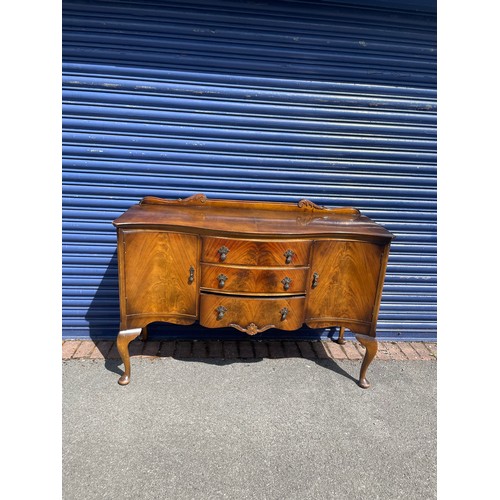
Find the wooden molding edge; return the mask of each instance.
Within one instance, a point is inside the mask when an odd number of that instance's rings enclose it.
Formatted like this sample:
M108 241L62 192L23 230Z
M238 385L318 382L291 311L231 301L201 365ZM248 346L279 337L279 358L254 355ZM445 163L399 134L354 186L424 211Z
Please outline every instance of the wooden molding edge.
M270 210L293 211L304 212L308 213L315 212L320 212L324 214L332 213L342 215L360 215L360 211L353 207L347 207L329 208L324 206L320 206L310 200L302 199L295 204L280 202L272 202L237 200L208 199L206 195L202 193L198 193L186 198L168 199L152 196L147 196L142 199L139 204L144 205L184 206L208 206L224 208L232 208Z

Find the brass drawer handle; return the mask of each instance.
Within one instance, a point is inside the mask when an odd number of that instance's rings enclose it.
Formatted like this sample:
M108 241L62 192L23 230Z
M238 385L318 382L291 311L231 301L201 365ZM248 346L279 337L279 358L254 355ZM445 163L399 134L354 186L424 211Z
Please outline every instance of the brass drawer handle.
M285 307L280 310L281 316L281 321L283 321L285 320L287 315L289 311L288 308Z
M229 250L226 246L222 246L218 251L218 252L220 255L220 259L221 261L225 261Z
M285 262L286 264L290 264L292 260L292 259L295 254L291 249L288 249L284 254L284 255L286 258Z
M227 276L223 274L219 274L217 277L217 279L219 282L219 287L222 288L224 287L225 283L228 278Z
M245 328L237 324L232 323L227 326L232 327L238 329L238 330L248 334L249 335L256 335L254 334L260 333L267 330L271 328L275 328L275 325L266 325L261 328L259 328L256 324L252 323L251 323Z
M224 316L228 309L223 306L218 306L216 310L217 314L217 320L221 320Z
M189 272L190 272L189 276L188 281L190 284L193 283L194 279L194 273L195 271L193 266L190 266Z
M312 288L315 288L318 284L319 274L316 272L314 272L313 275Z
M285 277L281 282L284 286L284 290L287 291L290 287L290 285L292 281L292 279L288 277Z

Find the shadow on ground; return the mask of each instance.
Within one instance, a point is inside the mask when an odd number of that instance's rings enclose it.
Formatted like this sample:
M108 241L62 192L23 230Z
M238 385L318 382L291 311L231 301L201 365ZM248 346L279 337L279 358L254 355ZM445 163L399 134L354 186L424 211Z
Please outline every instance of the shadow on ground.
M134 358L146 356L152 359L170 358L187 362L200 362L212 365L221 366L237 363L244 364L260 362L264 359L300 358L313 361L320 366L357 383L357 380L332 359L321 342L296 341L206 341L171 341L152 340L144 341L137 339L129 344L130 357L133 371ZM120 376L123 374L122 363L114 342L110 341L99 341L97 346L104 358L106 369ZM207 352L209 348L212 352Z

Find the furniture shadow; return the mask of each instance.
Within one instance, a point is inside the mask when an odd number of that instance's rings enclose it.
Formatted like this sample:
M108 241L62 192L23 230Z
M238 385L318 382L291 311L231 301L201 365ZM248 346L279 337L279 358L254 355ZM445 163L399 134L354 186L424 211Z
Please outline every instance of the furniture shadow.
M230 359L219 358L221 359L187 358L174 357L172 358L184 361L190 361L201 362L213 365L220 366L230 365L236 363L241 363L246 364L251 363L255 363L263 361L264 357L251 359L252 358L234 359L236 360ZM328 369L337 374L358 384L358 379L357 379L347 372L332 359L316 359L304 358L300 356L285 356L286 359L295 357L312 361L323 368ZM278 358L269 357L266 359L276 359Z
M119 313L119 296L118 273L117 250L115 249L112 254L99 284L85 314L85 319L88 324L88 334L105 360L105 368L121 376L122 370L118 367L121 363L116 348L115 342L119 329L120 320Z
M132 366L136 357L153 359L170 358L186 362L200 362L218 366L224 366L239 363L247 364L260 362L265 359L281 359L298 358L312 361L323 368L327 369L358 384L358 380L340 366L324 346L322 342L316 341L295 341L291 340L283 341L274 340L262 341L228 341L220 340L198 341L166 341L154 340L142 341L137 339L129 344L129 349ZM123 371L120 367L121 359L106 359L106 368L122 376ZM361 365L361 358L358 363Z

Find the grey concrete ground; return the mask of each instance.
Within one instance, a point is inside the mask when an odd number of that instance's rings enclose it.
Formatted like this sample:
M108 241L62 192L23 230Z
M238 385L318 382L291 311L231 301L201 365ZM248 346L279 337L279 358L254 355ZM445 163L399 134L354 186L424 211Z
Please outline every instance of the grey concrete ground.
M118 361L74 360L63 362L63 500L134 499L210 500L215 499L296 500L317 499L424 500L436 498L436 361L374 361L367 374L373 388L362 390L354 383L361 364L353 361L309 360L300 358L266 359L259 361L144 359L132 359L132 382L124 388L116 384L119 374Z

